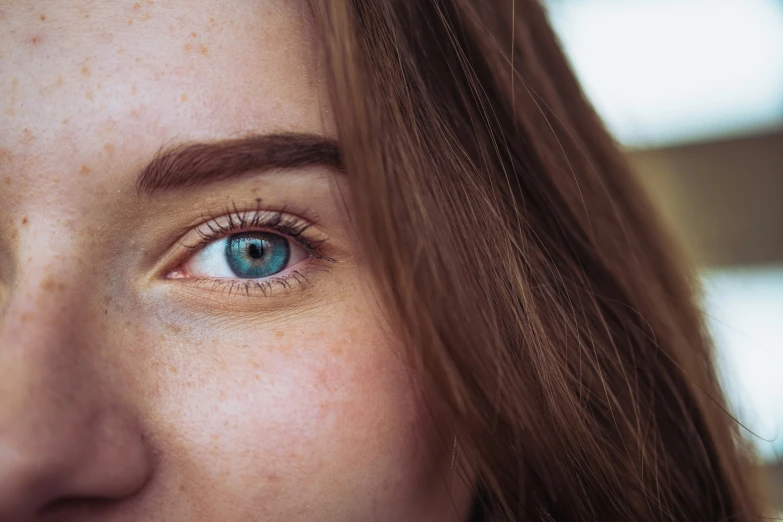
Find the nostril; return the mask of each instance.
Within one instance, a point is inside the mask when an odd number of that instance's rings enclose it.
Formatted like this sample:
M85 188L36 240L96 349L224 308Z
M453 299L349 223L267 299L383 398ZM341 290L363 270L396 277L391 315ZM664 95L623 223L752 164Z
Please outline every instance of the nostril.
M37 518L45 520L82 520L84 517L91 516L98 519L104 518L98 515L106 515L109 510L120 502L121 500L101 497L64 497L62 498L53 500L41 508L37 514Z

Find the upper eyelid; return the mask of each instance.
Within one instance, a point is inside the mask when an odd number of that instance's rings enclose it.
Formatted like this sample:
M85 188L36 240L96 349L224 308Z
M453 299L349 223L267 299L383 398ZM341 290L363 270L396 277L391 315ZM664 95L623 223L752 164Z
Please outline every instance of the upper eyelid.
M253 211L243 211L233 210L223 214L206 218L199 224L191 228L187 235L191 232L201 233L212 236L218 236L221 234L228 235L232 232L242 230L256 229L275 228L283 218L267 219L262 220L263 215L290 216L281 211L269 211L265 210ZM306 224L308 229L312 225L309 221L297 216L290 215L291 219L295 221L301 221ZM253 214L253 219L249 220L247 216Z
M295 241L306 249L309 253L315 257L331 261L335 261L321 251L320 246L328 240L327 236L319 231L309 235L303 235L309 230L317 230L313 221L283 210L271 210L259 209L240 211L234 206L222 215L205 219L202 223L191 228L180 240L184 247L191 251L191 255L211 242L230 236L234 232L249 230L270 230ZM183 242L195 233L200 238L194 245Z

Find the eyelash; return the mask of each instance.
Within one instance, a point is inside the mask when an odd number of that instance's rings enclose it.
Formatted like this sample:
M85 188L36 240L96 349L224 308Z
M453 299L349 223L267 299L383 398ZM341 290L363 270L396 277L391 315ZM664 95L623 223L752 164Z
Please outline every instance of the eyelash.
M318 238L308 232L312 227L312 223L288 213L284 210L278 211L261 210L260 201L256 202L260 205L253 211L240 211L234 203L220 216L208 215L202 224L194 230L200 239L195 243L183 246L191 252L178 266L188 261L192 255L211 243L239 232L257 230L269 230L294 241L307 251L311 260L319 260L328 263L337 263L336 259L325 254L323 246L327 239L322 237ZM237 293L251 298L257 291L266 297L278 287L283 290L291 290L293 283L306 284L309 280L305 272L314 271L328 271L329 267L323 263L316 265L310 262L304 268L291 271L282 275L275 275L262 279L240 279L190 278L189 282L198 285L209 284L212 291L220 291L229 295Z

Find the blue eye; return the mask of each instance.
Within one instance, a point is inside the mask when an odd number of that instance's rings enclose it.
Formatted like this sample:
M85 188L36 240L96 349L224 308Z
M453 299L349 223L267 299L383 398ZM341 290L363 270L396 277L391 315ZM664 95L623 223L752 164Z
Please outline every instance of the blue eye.
M236 277L250 279L266 277L280 272L286 268L290 257L290 247L287 239L279 235L265 232L249 232L234 235L227 238L225 249L225 256L229 267Z
M276 274L310 257L309 252L295 242L279 234L262 231L249 231L235 234L213 241L193 255L183 266L187 273L198 278L229 279L262 279Z

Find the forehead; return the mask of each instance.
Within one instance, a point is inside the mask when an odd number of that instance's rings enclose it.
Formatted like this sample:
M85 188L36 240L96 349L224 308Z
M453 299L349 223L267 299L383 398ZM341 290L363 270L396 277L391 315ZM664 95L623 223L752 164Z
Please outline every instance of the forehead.
M91 158L108 160L111 155L148 156L163 145L175 141L233 136L247 132L298 131L329 133L323 114L324 98L310 25L304 5L288 0L168 0L164 2L150 0L135 2L6 2L0 5L0 145L5 161L0 158L0 169L14 161L34 165L41 173L54 166L61 171Z

